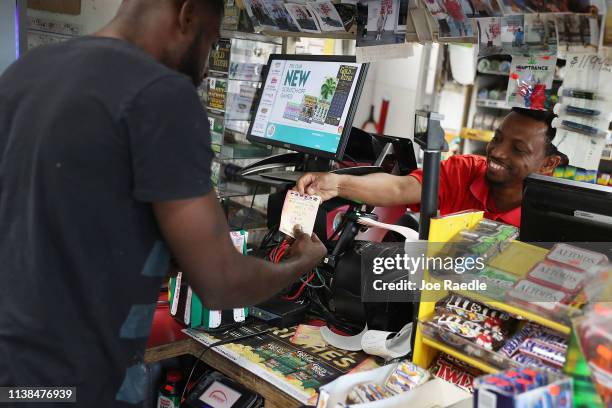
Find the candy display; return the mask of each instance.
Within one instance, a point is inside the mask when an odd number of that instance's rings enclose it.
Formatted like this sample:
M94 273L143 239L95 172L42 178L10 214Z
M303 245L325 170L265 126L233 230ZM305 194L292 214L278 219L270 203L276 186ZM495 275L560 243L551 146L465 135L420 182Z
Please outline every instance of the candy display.
M528 304L532 306L550 311L556 310L559 303L569 303L569 298L566 292L551 288L526 279L523 279L518 281L507 295L507 297L518 303Z
M472 393L474 389L473 386L474 378L482 374L483 373L473 368L458 362L457 360L446 354L440 354L433 363L430 370L433 375Z
M373 381L364 382L353 387L347 395L346 404L360 404L369 402L382 400L411 390L425 383L430 377L430 373L426 370L408 361L400 361L397 365L389 374L383 385Z
M358 404L375 401L381 400L390 397L391 395L388 391L379 385L373 382L356 385L349 393L347 399L347 404Z
M466 318L473 322L479 322L485 324L487 328L501 327L504 324L511 321L511 317L506 313L487 307L487 306L455 294L451 294L450 296L442 300L439 306L443 309L447 309L453 313Z
M503 372L478 378L475 382L475 397L474 406L499 407L534 407L567 408L572 407L572 388L571 379L555 374L529 368L507 370Z
M566 337L546 329L540 329L533 337L534 339L545 343L560 349L565 353L568 347L568 342Z
M565 362L565 357L566 349L561 348L537 339L531 338L522 343L518 352L526 355L537 358L546 363L552 366L556 366L562 368Z
M538 358L526 354L520 353L516 353L511 359L522 366L530 366L548 370L559 372L560 370L559 368L549 365L544 362Z
M527 278L537 283L557 289L568 293L573 294L580 290L584 282L586 275L583 271L566 266L557 264L547 261L539 262L529 273Z
M486 259L493 257L504 249L511 240L518 237L518 229L509 225L489 220L480 220L475 229L461 231L459 234L464 240L474 242L468 248L471 255L476 256L480 256Z
M506 342L503 346L499 351L508 357L512 357L516 353L523 342L529 338L534 334L538 332L538 327L534 324L528 323Z
M471 321L453 313L443 313L435 316L430 322L436 326L441 330L447 331L470 341L488 350L496 350L504 344L506 337L496 326L496 329L488 329L481 323Z
M517 363L521 365L527 365L559 371L565 362L567 352L568 342L566 337L534 323L527 323L512 337L500 348L499 352Z
M385 383L385 387L394 394L398 394L412 389L420 385L429 379L429 372L408 361L404 361L399 363L396 369L390 374Z
M554 262L566 265L583 270L587 270L591 267L608 261L608 258L603 254L596 252L587 250L563 243L557 243L553 248L546 256L547 259Z
M554 371L560 371L564 364L567 351L567 337L533 322L527 322L517 331L517 320L505 313L456 294L451 294L436 304L436 313L428 320L424 326L426 333L435 337L456 349L484 360L491 364L501 367L507 367L515 365L532 366ZM476 346L488 351L486 353L478 352Z
M463 274L464 281L468 282L475 279L482 283L486 284L486 290L484 291L487 297L494 300L504 300L506 293L516 282L518 280L517 276L489 266L487 266L479 275L467 274Z
M461 231L452 239L449 242L442 252L451 257L470 259L485 261L495 256L509 245L510 241L518 237L518 229L512 226L494 221L488 220L480 220L475 228ZM431 271L435 274L441 274L441 271Z
M509 405L500 405L499 400L485 400L484 406L543 407L570 407L572 398L571 380L561 376L568 356L568 335L561 327L566 326L573 316L580 315L582 306L592 301L599 277L604 277L607 259L605 255L567 244L557 244L547 253L540 250L533 252L534 256L515 260L522 268L512 269L520 243L511 244L510 256L505 253L495 258L513 236L487 220L468 230L462 230L446 248L453 250L452 256L481 256L485 258L485 267L478 271L464 274L460 279L485 281L494 288L477 293L464 290L451 292L437 303L419 322L425 345L435 349L445 350L484 369L511 369L500 375L482 377L479 381L487 390L508 397ZM589 355L594 382L604 401L611 407L612 393L612 335L612 308L608 315L608 327L603 331L586 324L583 333L592 341L583 347ZM466 389L470 390L471 371L445 355L439 355L430 368L432 375ZM511 403L520 400L524 405ZM503 247L496 252L498 245Z
M432 332L444 342L457 346L455 336L487 350L497 350L503 345L515 328L516 320L508 314L455 294L451 294L437 303L436 313L426 322ZM444 333L449 333L449 336Z

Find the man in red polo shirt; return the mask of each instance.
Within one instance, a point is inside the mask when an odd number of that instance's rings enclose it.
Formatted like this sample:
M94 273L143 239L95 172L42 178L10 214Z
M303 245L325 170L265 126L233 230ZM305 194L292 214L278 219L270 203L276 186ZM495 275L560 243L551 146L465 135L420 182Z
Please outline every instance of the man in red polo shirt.
M458 155L450 157L441 164L439 191L439 211L443 215L469 209L484 210L486 218L520 226L523 180L531 173L550 175L564 157L552 143L556 130L550 126L554 115L547 112L515 108L506 117L487 147L486 157L474 155ZM364 176L351 176L328 173L307 173L298 182L296 187L299 192L319 195L325 200L338 196L374 206L393 206L405 204L414 211L418 211L421 195L422 170L418 169L407 176L397 176L381 173Z

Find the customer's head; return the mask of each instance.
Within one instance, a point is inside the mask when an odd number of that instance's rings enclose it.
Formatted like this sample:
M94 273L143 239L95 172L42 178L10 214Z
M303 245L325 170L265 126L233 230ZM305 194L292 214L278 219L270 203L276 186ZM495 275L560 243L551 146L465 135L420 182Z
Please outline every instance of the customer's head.
M116 17L111 24L111 30L121 37L142 47L162 63L190 77L196 86L202 82L207 72L209 54L219 38L220 25L224 10L223 0L124 0Z
M557 131L551 125L555 115L549 112L524 109L520 108L513 108L512 112L506 116L501 125L495 132L495 136L487 146L487 165L486 178L489 184L503 186L515 186L522 185L524 179L531 173L550 175L562 160L567 160L566 156L559 152L552 142Z

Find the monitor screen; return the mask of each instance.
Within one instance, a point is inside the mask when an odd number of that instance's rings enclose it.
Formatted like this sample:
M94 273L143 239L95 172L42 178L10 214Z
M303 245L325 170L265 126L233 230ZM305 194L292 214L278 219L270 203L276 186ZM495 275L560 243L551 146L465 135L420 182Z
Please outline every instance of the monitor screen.
M612 240L612 189L608 187L570 180L561 179L535 174L525 178L522 204L520 236L521 241L537 243L568 242L605 242L609 249L609 244Z
M300 56L272 55L269 60L267 74L255 114L249 130L248 140L330 158L340 159L351 129L353 117L367 67L365 64L355 63L354 57L331 56Z

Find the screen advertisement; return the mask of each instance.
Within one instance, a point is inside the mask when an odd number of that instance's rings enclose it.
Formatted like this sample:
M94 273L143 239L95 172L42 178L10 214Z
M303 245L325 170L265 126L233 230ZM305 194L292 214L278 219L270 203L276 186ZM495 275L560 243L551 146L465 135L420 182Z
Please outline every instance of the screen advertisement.
M333 154L337 152L350 110L353 97L362 68L361 64L349 62L303 60L281 60L273 59L271 63L254 121L250 133L253 136L276 142L315 150Z

